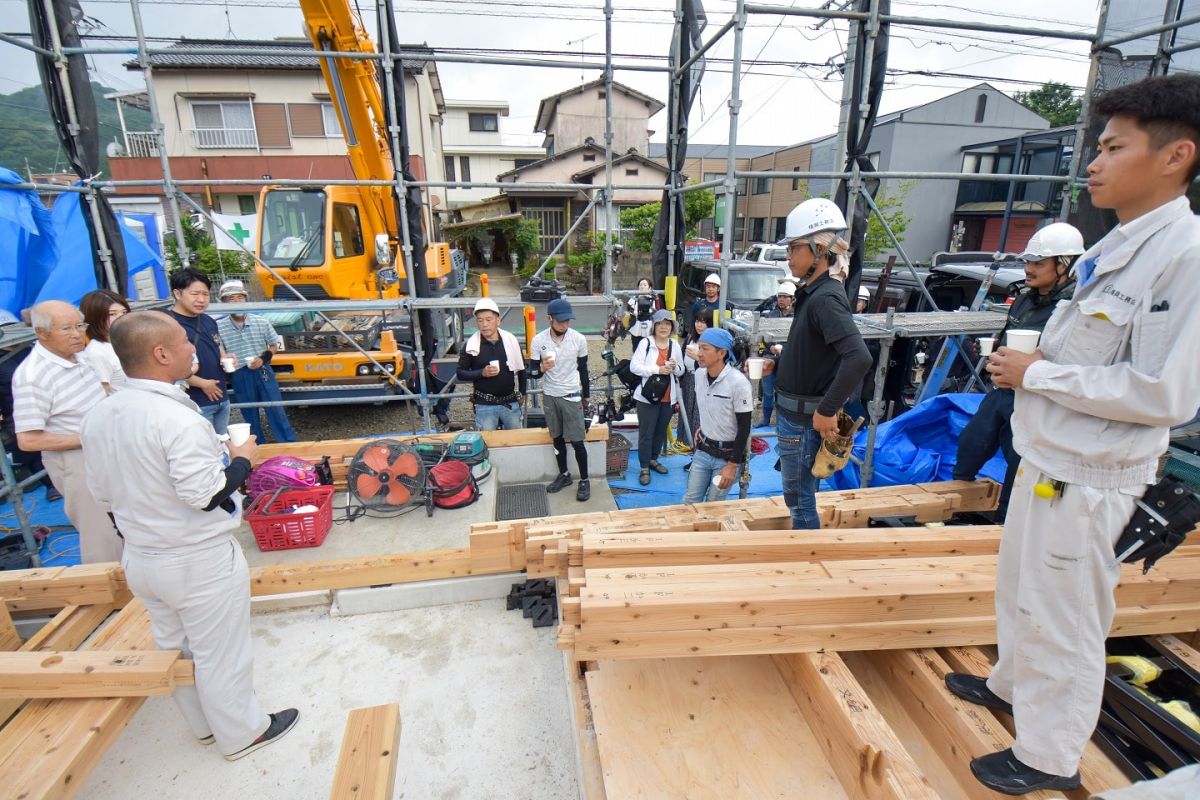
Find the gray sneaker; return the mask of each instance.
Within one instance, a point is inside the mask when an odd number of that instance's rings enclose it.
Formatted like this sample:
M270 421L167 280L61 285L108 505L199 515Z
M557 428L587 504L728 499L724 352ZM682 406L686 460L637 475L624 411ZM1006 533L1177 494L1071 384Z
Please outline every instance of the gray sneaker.
M266 731L245 748L234 753L225 755L226 760L235 761L281 738L294 727L298 719L299 713L297 709L291 708L270 715L270 723Z

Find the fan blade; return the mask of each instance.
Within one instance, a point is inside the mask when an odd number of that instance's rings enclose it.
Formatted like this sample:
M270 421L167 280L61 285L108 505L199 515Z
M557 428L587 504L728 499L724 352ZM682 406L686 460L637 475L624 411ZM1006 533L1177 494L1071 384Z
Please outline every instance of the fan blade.
M389 467L389 448L382 446L377 446L369 449L363 454L362 463L377 473L387 471Z
M412 494L409 488L402 483L397 481L388 484L387 500L388 504L397 507L406 505L412 500Z
M421 467L421 462L418 456L412 453L406 452L400 454L392 464L389 471L393 478L408 477L415 477L419 475Z
M361 498L366 499L370 499L374 497L378 494L383 483L377 476L361 473L354 477L354 489L356 494Z

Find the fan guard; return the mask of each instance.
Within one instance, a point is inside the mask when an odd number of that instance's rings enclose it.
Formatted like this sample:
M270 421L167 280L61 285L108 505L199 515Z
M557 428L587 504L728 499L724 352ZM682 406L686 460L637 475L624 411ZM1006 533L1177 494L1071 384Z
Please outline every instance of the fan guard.
M423 502L426 482L426 468L419 453L411 445L392 439L380 439L363 446L354 457L347 472L347 488L351 497L365 508L373 510L399 510L413 503Z

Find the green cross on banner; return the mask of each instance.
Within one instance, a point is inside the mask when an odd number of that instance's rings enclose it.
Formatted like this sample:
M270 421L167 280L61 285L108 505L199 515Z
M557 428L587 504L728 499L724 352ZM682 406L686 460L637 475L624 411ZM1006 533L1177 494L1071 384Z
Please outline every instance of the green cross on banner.
M235 239L240 243L244 245L249 237L250 236L250 232L242 226L240 222L237 222L229 229L228 234L230 237Z

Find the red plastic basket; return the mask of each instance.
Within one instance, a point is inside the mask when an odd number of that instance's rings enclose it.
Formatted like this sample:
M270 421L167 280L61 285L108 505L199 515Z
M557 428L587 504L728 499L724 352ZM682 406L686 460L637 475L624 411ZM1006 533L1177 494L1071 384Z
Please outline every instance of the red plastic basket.
M321 546L332 525L332 500L335 489L331 486L319 486L310 488L293 488L261 495L252 502L244 517L251 527L257 544L261 551L268 551ZM304 505L313 505L318 508L316 512L291 513L290 509Z

